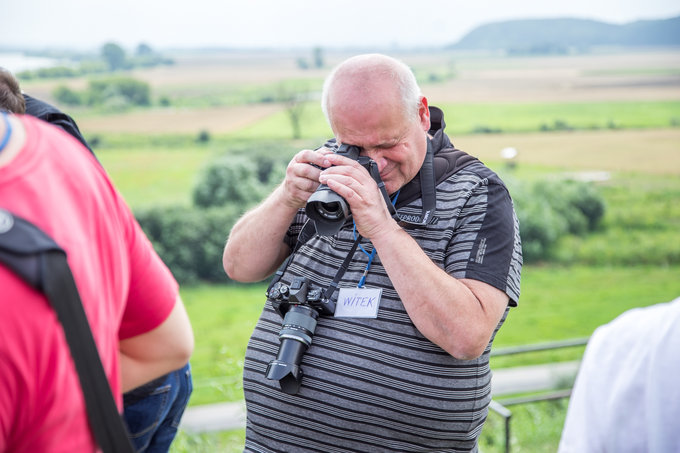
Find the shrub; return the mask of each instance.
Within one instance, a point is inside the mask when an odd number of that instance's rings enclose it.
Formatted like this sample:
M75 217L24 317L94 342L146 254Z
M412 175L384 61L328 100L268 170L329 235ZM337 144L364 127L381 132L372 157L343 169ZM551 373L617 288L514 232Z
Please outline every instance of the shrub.
M201 130L198 135L196 139L197 143L206 143L210 141L210 133L206 130Z
M193 200L196 206L207 208L213 206L223 206L229 204L239 205L244 209L260 201L268 192L269 187L261 183L258 177L258 168L255 162L251 159L241 156L227 155L218 159L205 169L193 193Z
M90 81L90 85L87 92L89 104L94 106L99 105L104 105L108 103L114 103L117 107L120 103L138 106L147 106L151 104L150 87L148 83L127 77L112 78Z
M588 183L570 180L539 181L530 186L517 185L515 181L512 194L520 224L520 232L525 263L529 262L549 259L553 248L559 239L568 234L582 236L598 227L605 212L604 200L595 187Z
M227 235L240 214L236 207L226 207L207 209L201 209L177 207L164 207L137 211L135 215L142 228L153 244L156 251L171 271L180 284L192 284L200 281L225 282L229 280L222 268L222 254Z
M520 234L522 242L523 256L525 263L548 259L552 246L567 232L567 225L565 219L558 214L550 205L546 199L538 197L531 191L524 196L513 195L515 205L520 224Z
M53 95L58 102L66 105L73 106L77 106L82 104L82 98L80 94L73 90L63 85L60 85L53 90Z

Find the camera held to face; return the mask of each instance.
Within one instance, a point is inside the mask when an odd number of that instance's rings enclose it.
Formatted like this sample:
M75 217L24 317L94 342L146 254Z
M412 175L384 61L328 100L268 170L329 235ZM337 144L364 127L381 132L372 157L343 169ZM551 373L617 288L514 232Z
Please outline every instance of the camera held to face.
M317 233L321 235L332 235L337 233L350 215L350 209L348 204L345 199L332 190L325 184L321 184L315 192L309 199L305 208L307 216L313 221L316 228ZM365 156L359 156L361 150L358 146L342 144L337 149L335 153L357 161L368 170L372 177L380 179L375 162ZM376 166L373 172L370 166Z
M283 319L282 326L279 333L280 344L277 358L269 363L266 372L266 378L278 381L282 391L289 394L296 394L299 390L301 384L303 373L300 365L302 358L312 341L318 318L320 314L331 315L335 312L335 303L324 298L322 288L312 284L305 277L298 277L289 285L278 282L267 291L267 297L272 300L272 306Z

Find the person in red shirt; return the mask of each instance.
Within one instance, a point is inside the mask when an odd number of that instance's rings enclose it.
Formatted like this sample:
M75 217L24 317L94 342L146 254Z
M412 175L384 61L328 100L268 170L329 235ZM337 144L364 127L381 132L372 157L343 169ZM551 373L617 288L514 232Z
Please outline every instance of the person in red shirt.
M167 451L175 438L180 420L188 403L193 387L190 364L186 363L182 368L175 370L137 388L130 390L123 395L124 412L123 417L127 426L129 439L138 453L149 451ZM10 71L0 67L0 107L12 113L30 115L58 127L73 136L94 155L93 151L73 118L56 107L46 102L31 96L21 90L19 82Z
M0 208L29 220L50 235L65 250L107 375L118 405L122 410L122 393L186 365L193 348L193 333L174 278L155 252L124 201L92 154L74 138L57 128L32 117L2 113L0 117ZM44 295L36 292L0 263L0 452L84 452L97 450L89 427L80 385L61 326Z

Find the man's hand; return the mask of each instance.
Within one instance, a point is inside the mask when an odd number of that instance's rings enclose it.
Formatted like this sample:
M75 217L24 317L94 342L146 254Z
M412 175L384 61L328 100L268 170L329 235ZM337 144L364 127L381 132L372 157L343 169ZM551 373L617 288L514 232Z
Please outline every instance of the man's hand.
M364 237L369 239L384 232L399 228L396 222L391 216L383 196L376 183L365 168L357 161L335 154L325 156L325 160L333 165L320 173L319 180L345 199L349 205L359 233Z
M285 235L298 210L304 206L309 198L319 186L319 176L323 169L332 164L326 157L334 153L329 149L321 147L318 151L304 150L297 153L289 163L284 180L264 201L244 215L232 228L223 255L223 266L228 276L236 281L247 282L260 281L271 275L292 251L284 241Z
M303 150L297 153L289 163L286 170L286 174L282 186L285 194L284 200L290 208L298 209L303 207L311 195L315 192L319 185L319 177L323 168L329 167L332 163L325 157L334 152L327 148L323 147L315 151L309 150Z

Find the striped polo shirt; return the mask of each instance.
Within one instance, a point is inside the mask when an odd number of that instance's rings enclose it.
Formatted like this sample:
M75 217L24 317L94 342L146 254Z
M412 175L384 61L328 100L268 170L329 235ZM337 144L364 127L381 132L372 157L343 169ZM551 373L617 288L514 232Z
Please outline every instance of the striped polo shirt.
M277 357L282 318L267 301L249 342L244 363L244 392L247 405L246 452L443 452L476 451L477 439L487 415L491 394L491 376L489 354L493 338L507 316L507 309L484 353L474 360L458 360L424 337L412 323L377 254L366 277L365 287L383 289L377 318L353 318L320 315L312 343L300 362L304 375L299 393L292 395L281 392L276 381L265 379L266 366ZM477 160L436 185L436 217L426 225L403 225L405 229L435 263L453 277L474 279L485 282L505 292L510 298L510 306L515 306L519 298L522 260L518 221L508 191L498 176ZM355 242L351 222L333 236L314 236L298 249L280 281L288 285L296 277L304 277L324 289L330 284ZM357 249L340 280L340 287L356 287L366 267L372 246L369 240L361 239L364 251ZM422 210L421 199L416 199L398 209L400 216L419 215ZM291 247L306 218L302 209L288 231Z

